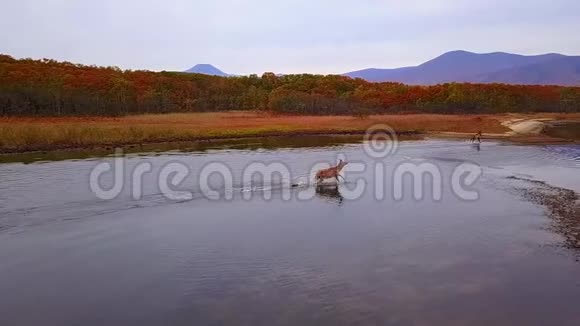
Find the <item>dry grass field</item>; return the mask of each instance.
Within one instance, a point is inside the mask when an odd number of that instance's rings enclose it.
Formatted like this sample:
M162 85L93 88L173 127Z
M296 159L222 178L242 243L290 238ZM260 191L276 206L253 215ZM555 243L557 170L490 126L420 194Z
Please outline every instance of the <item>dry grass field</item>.
M580 119L580 114L502 115L446 115L424 114L394 115L374 115L363 119L349 116L282 116L251 112L217 112L215 113L181 113L157 115L142 115L110 118L96 117L65 117L61 118L23 117L0 117L0 151L5 153L44 150L137 144L219 138L234 138L277 135L293 135L317 133L339 134L344 133L363 133L365 129L374 124L382 123L387 124L398 132L457 132L474 133L481 129L484 133L502 133L508 130L500 124L507 119L522 117L543 117L561 119Z

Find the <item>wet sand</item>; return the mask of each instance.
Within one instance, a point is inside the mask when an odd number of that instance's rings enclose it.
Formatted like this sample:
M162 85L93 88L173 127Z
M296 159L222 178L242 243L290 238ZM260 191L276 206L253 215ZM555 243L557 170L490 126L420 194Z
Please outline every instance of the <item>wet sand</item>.
M575 249L580 249L580 205L579 196L576 191L559 187L552 186L543 181L511 176L510 179L522 181L522 185L515 188L525 199L543 206L546 210L548 216L552 219L554 230L565 237L565 246ZM578 256L580 257L580 251Z

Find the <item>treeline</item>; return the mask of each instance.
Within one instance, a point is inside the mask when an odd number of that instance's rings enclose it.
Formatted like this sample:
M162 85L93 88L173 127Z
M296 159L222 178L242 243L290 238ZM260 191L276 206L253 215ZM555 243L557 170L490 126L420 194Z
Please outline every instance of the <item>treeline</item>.
M88 66L45 59L41 60L24 59L18 60L6 55L0 55L0 115L33 115L54 116L79 115L99 115L108 116L149 113L219 111L236 110L265 110L278 113L297 114L318 114L363 115L375 113L403 113L408 112L457 113L544 112L580 112L580 87L538 86L491 84L451 83L432 86L411 86L398 83L373 83L347 77L334 75L327 76L306 74L278 76L272 73L266 73L261 76L220 77L174 72L128 71L113 67Z

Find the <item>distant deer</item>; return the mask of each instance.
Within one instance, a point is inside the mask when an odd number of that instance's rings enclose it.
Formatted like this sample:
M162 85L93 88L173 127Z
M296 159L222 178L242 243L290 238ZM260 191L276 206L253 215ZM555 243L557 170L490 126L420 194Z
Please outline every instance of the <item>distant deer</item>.
M316 182L320 182L325 179L332 178L334 177L337 181L338 183L341 170L349 163L340 160L338 164L336 166L321 170L316 173Z
M480 131L474 135L471 139L471 142L474 143L477 141L480 143L481 143L481 140L482 132Z

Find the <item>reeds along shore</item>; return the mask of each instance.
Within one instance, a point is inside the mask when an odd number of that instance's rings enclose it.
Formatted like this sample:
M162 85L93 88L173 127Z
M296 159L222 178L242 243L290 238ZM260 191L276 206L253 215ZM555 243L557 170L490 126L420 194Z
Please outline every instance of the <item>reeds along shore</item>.
M273 115L256 112L217 112L215 113L181 113L157 115L140 115L120 117L64 117L54 118L32 117L0 117L0 152L6 153L71 148L89 148L99 146L138 144L158 142L183 141L202 139L276 135L295 135L313 133L361 133L373 124L387 124L398 132L457 132L474 133L481 130L485 133L502 133L508 130L501 122L514 116L500 115L446 115L424 114L396 115L374 115L364 118L345 116L295 116ZM560 119L580 119L580 114L546 114L541 116Z

